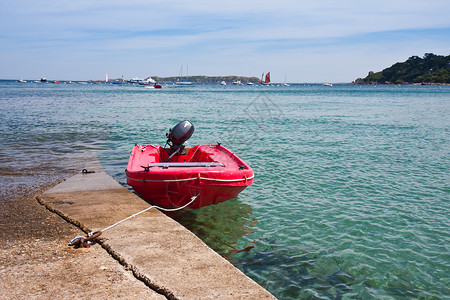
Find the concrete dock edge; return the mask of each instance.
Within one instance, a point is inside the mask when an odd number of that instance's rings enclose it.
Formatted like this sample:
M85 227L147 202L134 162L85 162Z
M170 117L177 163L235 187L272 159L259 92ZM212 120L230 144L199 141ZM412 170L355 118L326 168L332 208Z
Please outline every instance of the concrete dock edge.
M271 294L202 242L198 237L168 216L154 208L142 214L104 232L99 239L100 246L136 277L153 290L169 299L275 299ZM50 210L86 232L100 230L116 222L147 208L149 204L122 186L104 171L100 170L94 173L78 174L55 186L38 197L38 201Z

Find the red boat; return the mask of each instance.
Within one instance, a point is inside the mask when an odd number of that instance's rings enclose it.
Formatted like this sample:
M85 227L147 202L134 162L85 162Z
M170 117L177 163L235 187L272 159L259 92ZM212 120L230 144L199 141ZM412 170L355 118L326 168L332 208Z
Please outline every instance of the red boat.
M126 171L127 183L132 186L135 192L147 201L165 207L181 207L191 202L187 207L198 208L236 198L240 192L253 183L254 174L252 168L228 149L221 145L200 145L190 148L186 148L182 145L192 134L194 129L193 124L186 120L176 125L167 135L170 149L155 145L136 145L132 150Z
M160 84L154 84L147 82L140 82L139 85L144 85L149 86L153 85L153 88L162 88L162 85Z

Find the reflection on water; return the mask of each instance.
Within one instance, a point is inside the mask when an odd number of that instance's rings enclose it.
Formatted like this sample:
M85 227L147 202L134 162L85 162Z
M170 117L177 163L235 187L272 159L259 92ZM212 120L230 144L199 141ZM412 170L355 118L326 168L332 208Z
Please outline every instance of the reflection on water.
M224 257L229 257L243 249L237 249L238 241L244 236L251 233L256 224L256 220L252 215L252 208L248 205L236 198L214 205L207 206L199 209L192 209L166 213L168 215L188 229L205 242L210 247Z

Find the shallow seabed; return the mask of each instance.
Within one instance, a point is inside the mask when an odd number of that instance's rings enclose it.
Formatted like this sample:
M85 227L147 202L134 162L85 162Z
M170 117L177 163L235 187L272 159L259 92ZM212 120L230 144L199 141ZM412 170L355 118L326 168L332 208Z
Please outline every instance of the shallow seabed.
M195 233L214 249L280 299L401 298L444 298L450 296L450 171L450 86L326 86L301 84L288 87L198 85L182 87L164 86L161 90L129 85L95 85L0 82L1 123L0 170L2 194L20 187L30 186L52 174L72 168L74 160L87 153L97 153L106 171L126 186L124 170L133 144L164 144L166 131L181 120L190 119L197 129L186 146L220 142L250 164L255 172L254 184L241 193L238 199L197 210L187 210L171 216ZM23 179L20 174L36 175Z

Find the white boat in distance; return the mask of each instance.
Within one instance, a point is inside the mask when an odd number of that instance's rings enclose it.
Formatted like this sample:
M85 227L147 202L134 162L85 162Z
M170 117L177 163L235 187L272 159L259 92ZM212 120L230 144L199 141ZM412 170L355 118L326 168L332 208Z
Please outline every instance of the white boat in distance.
M177 85L192 85L193 83L189 81L180 81L180 79L177 79L176 84ZM185 77L183 75L183 65L181 65L180 74L179 72L179 77L181 78ZM186 78L188 75L188 67L187 65Z
M148 83L155 84L156 82L155 80L150 77L148 77L143 80L141 81L144 83Z
M286 74L285 76L285 80L283 84L281 85L284 86L288 87L291 85L287 83L286 80Z
M193 85L193 83L189 81L178 81L177 80L176 85Z

